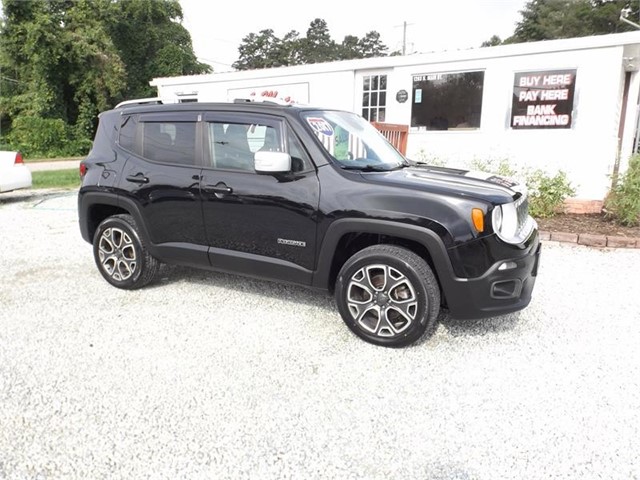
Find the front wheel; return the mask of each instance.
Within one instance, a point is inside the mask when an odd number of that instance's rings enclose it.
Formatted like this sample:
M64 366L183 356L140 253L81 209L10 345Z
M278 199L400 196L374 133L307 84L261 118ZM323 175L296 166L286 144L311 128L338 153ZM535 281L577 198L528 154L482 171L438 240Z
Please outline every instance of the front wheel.
M133 218L127 214L122 214L109 217L98 226L93 239L93 249L95 262L102 276L113 286L124 289L135 289L143 287L152 281L158 271L159 265L158 260L151 256L141 238L136 224Z
M373 344L390 347L404 347L416 341L428 331L433 333L440 307L440 290L434 274L424 259L408 249L393 245L375 245L364 249L354 254L343 266L336 281L335 296L338 308L345 323L356 335Z

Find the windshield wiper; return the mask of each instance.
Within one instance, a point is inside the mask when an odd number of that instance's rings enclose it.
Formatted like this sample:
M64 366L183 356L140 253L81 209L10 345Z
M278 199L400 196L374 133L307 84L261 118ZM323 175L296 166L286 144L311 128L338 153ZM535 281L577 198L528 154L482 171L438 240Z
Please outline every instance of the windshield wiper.
M354 165L341 165L341 168L347 170L358 170L364 172L385 172L399 169L405 167L404 163L393 167L370 165L366 165L362 166Z

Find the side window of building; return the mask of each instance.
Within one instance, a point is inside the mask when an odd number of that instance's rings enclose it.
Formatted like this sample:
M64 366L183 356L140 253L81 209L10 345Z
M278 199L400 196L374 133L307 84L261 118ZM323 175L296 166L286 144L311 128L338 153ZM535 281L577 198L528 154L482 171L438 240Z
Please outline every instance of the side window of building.
M483 70L473 72L445 73L418 75L413 77L413 91L411 125L413 127L425 128L427 130L467 130L480 128L482 105L484 74Z
M142 122L143 129L142 142L142 156L147 159L157 162L184 165L194 165L196 162L195 156L196 136L196 122L150 122Z
M231 123L222 121L218 122L208 122L208 130L210 161L210 165L215 168L254 172L254 154L259 151L283 152L283 148L280 131L276 126L257 123Z
M385 122L386 113L387 75L372 75L363 77L363 87L362 116L367 120L373 122Z
M134 116L126 116L122 117L119 133L119 137L118 141L120 146L132 152L137 153L136 148L136 135L138 122L137 120L137 116L133 115Z

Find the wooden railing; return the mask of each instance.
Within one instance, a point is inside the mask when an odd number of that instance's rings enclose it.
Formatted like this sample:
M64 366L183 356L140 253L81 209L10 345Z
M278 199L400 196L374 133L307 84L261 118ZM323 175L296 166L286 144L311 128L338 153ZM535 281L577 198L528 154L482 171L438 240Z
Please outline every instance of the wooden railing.
M372 122L373 126L380 131L397 150L404 155L406 155L409 125L393 124L376 122Z

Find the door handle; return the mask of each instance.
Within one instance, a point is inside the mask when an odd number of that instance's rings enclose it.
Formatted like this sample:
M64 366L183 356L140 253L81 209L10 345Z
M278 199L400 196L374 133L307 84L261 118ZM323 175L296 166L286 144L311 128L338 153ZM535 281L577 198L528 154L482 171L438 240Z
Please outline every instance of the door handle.
M223 183L218 183L220 184L212 185L205 185L203 189L207 192L221 195L225 195L230 194L233 192L232 188L228 187L227 185Z
M135 175L130 175L126 177L126 180L133 183L141 184L145 184L149 183L149 178L145 176L141 173L139 173Z

